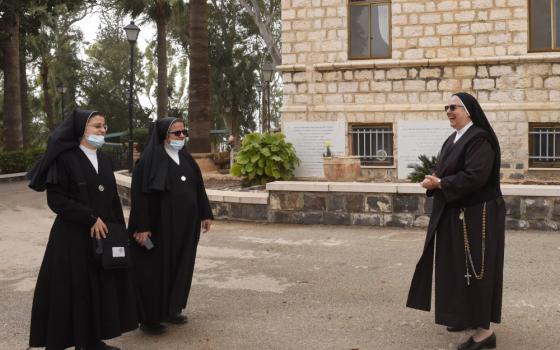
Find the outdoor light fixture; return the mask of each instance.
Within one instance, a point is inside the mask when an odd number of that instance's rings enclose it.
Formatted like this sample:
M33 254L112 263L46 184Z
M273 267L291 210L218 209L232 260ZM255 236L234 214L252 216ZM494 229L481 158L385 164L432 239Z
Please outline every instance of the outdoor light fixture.
M262 70L262 79L266 86L266 110L265 108L266 118L265 117L266 123L263 123L263 131L266 127L266 131L269 132L270 130L270 117L271 113L270 109L271 105L270 100L270 87L273 75L275 70L275 66L272 63L268 62L263 65Z
M60 92L61 100L61 120L64 120L64 94L66 93L67 89L67 87L61 82L56 86L56 90L59 94Z
M128 163L129 173L132 174L133 168L133 101L133 93L134 71L134 46L138 38L140 28L133 23L135 22L132 22L124 28L128 40L130 44L130 72L129 95L129 131L128 154Z

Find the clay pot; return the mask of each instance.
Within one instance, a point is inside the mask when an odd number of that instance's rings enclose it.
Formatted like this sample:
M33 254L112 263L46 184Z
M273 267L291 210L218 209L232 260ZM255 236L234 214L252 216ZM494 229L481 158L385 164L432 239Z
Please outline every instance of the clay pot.
M323 160L323 166L325 178L330 181L356 181L361 175L360 158L353 156L337 156L333 157L325 157Z

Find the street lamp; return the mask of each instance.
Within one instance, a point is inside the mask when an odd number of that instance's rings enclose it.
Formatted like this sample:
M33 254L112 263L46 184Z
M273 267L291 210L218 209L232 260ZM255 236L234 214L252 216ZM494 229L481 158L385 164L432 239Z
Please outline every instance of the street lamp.
M261 106L262 100L261 102L262 96L262 84L259 82L258 81L255 85L256 91L257 91L258 103L258 120L260 125L259 125L261 133L264 132L263 125L263 123L261 111Z
M61 102L61 120L64 120L64 94L66 93L67 89L68 88L64 86L63 82L61 82L56 86L56 90L59 94L60 92Z
M129 172L131 175L133 168L133 126L132 122L133 116L133 95L134 67L134 46L137 40L140 29L139 27L135 25L133 21L128 25L124 27L127 38L130 44L130 73L129 96L129 134L128 157L128 164Z
M262 72L262 77L263 81L266 85L267 96L266 101L266 131L269 132L270 130L270 94L271 82L274 72L275 68L273 64L268 62L263 65ZM265 125L263 125L264 130Z

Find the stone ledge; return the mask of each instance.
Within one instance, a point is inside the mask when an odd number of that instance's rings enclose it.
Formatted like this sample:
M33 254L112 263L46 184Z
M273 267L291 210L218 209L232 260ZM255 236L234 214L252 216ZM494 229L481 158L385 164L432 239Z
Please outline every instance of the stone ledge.
M304 64L293 64L291 65L280 65L276 66L276 70L283 72L299 72L306 71L306 65Z
M122 170L120 171L114 172L115 177L117 185L118 185L130 188L131 186L131 177L127 175L124 175L125 172L128 173L128 170Z
M206 192L208 196L210 201L215 202L239 203L250 204L268 204L268 200L269 194L262 192L239 192L223 190L217 190L207 189Z
M555 53L546 54L528 54L521 56L499 56L477 57L454 58L416 59L407 60L403 59L391 59L369 60L351 61L331 63L324 63L314 64L313 68L318 71L350 70L382 68L431 67L457 66L468 65L500 64L523 63L558 63L560 60L560 53Z
M422 194L426 192L419 184L411 183L384 183L350 182L317 182L295 181L276 181L267 184L266 191L289 191L293 192L297 191L310 192L350 192L373 193L389 193L412 194ZM560 185L521 185L505 184L501 186L504 196L527 196L531 197L535 196L544 197L560 197Z
M18 172L20 173L0 174L0 183L3 182L8 182L25 180L27 179L26 176L27 172Z

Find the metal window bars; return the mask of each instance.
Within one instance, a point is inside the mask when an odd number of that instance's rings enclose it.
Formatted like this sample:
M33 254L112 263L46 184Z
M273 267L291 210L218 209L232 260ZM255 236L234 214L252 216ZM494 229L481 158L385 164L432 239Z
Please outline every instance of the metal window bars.
M530 136L532 139L532 146L530 150L529 158L532 164L539 163L548 163L555 167L560 167L560 127L552 127L554 128L546 127L536 127L529 131Z
M393 132L391 126L353 126L350 132L352 139L352 155L360 157L360 161L362 166L392 165L394 160L393 151Z

